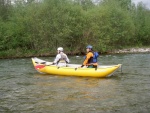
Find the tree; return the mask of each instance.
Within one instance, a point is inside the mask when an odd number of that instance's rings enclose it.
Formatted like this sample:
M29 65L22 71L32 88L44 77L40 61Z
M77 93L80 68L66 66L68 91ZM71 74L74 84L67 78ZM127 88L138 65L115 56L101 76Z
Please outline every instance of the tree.
M149 34L150 28L150 20L149 22L150 18L150 10L146 8L142 2L138 4L136 10L135 8L134 19L134 23L136 27L136 33L135 31L136 38L136 42L138 45L142 45L146 46L149 45L150 39L150 32Z
M11 10L11 0L0 0L0 16L3 20L7 20L10 14Z

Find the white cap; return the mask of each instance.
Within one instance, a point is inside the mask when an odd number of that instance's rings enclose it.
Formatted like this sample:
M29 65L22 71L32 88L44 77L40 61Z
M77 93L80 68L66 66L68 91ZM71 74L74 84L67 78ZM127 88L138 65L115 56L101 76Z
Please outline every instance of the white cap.
M56 49L59 51L63 51L63 49L64 48L60 47Z

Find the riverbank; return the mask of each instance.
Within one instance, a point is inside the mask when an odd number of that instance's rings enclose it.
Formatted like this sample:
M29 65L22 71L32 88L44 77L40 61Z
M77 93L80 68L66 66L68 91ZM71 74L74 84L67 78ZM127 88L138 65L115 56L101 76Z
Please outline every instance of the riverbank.
M41 53L40 51L40 53L28 51L29 52L17 52L17 54L12 54L15 53L14 49L13 51L9 52L10 51L4 52L6 54L0 54L0 59L8 59L13 58L11 59L18 58L24 58L39 57L53 57L57 54L53 53L49 53L45 52ZM99 52L102 54L125 54L130 53L128 54L133 53L150 53L150 47L144 47L142 48L134 48L122 49L114 50L106 52ZM83 55L86 53L79 53L81 54L77 53L65 53L70 56L75 55Z
M133 48L123 49L115 50L109 53L115 54L114 53L118 54L121 53L149 53L150 51L150 47L148 48Z

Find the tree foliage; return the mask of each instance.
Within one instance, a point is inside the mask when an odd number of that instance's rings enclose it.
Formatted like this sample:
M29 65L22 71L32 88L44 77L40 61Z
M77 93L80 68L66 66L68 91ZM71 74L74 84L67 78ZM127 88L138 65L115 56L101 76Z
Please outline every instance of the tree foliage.
M30 53L30 55L37 54L44 54L48 53L53 54L55 53L57 47L61 46L65 48L66 52L72 54L80 53L84 52L86 44L92 44L97 51L101 52L105 52L130 46L148 46L150 41L150 10L145 7L141 2L136 6L129 0L103 0L99 3L95 3L91 0L37 0L17 1L13 4L8 0L0 0L0 56L9 56L16 52L18 56L21 55L23 56ZM12 51L12 54L8 54Z

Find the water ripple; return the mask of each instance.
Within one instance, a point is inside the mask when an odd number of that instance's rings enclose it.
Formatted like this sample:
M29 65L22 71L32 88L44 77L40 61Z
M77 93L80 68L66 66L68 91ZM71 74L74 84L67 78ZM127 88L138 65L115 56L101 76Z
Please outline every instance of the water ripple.
M135 113L148 113L150 110L150 77L150 69L149 71L150 63L150 54L124 54L120 55L102 55L99 58L99 64L103 64L105 65L112 64L116 64L120 63L123 64L122 73L118 72L113 77L109 78L97 78L71 77L51 75L42 75L37 73L32 66L31 59L7 59L0 60L0 112L5 113L39 113L57 113L61 112L68 113L102 113L100 112L111 113L113 112L118 113L128 113L126 112ZM72 63L78 63L82 62L82 57L70 57ZM52 56L51 58L44 58L47 59L54 60Z

